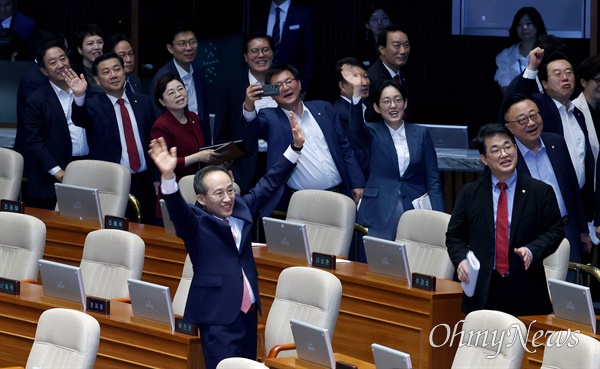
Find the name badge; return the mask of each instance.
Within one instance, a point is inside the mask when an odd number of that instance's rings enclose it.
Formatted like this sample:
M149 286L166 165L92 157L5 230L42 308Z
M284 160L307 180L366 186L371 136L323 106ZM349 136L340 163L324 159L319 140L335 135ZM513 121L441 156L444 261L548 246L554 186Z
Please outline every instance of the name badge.
M300 29L300 25L296 24L297 25L292 25L288 28L291 30L295 30Z

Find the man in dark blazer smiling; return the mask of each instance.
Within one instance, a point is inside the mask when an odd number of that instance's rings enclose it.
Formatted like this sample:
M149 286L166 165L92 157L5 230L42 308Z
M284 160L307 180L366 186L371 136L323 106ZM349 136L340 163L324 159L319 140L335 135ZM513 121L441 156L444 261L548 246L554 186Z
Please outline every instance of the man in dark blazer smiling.
M464 186L459 195L448 225L446 240L449 256L456 267L458 279L464 282L476 283L472 298L463 293L462 311L467 314L475 310L486 309L502 311L516 316L548 314L552 312L543 263L544 258L555 252L565 235L556 197L551 186L516 171L517 149L508 131L502 124L485 124L478 132L477 142L481 160L490 169L482 178ZM477 281L469 281L467 259L467 251L472 251L481 263ZM504 213L506 222L499 221ZM507 198L502 207L501 198Z

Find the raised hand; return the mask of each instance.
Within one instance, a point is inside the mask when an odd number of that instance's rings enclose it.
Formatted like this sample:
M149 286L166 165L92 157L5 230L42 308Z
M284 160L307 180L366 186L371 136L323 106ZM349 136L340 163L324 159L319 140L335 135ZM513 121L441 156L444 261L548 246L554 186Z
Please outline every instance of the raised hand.
M544 56L544 51L541 47L537 47L533 49L532 49L529 54L529 60L528 69L533 70L537 70L537 69L541 63Z
M361 82L361 78L360 69L355 66L348 65L347 63L342 66L342 75L346 82L353 87L353 96L356 97L360 96Z
M163 137L159 137L158 139L153 139L150 143L150 149L148 152L150 156L154 162L156 166L161 173L162 177L166 179L174 179L174 172L177 162L177 152L176 147L173 147L169 150Z
M304 134L302 128L300 124L297 120L294 113L290 112L289 116L291 129L292 129L293 138L294 142L294 146L298 148L302 148L304 143Z
M69 68L65 71L65 75L64 79L73 92L76 97L80 97L84 95L87 89L88 85L83 73L79 77L73 69Z

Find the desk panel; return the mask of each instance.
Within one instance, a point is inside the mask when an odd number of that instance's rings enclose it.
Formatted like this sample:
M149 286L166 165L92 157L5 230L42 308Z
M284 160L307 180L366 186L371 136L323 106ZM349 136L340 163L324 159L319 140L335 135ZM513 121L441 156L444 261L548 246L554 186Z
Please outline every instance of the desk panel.
M196 369L205 368L199 338L150 328L131 323L131 305L111 300L111 315L107 316L90 313L100 322L101 336L95 368L135 368ZM43 290L41 285L22 283L20 297L0 293L0 362L0 366L25 365L34 340L37 323L42 312L50 308L58 306L48 304L41 301Z

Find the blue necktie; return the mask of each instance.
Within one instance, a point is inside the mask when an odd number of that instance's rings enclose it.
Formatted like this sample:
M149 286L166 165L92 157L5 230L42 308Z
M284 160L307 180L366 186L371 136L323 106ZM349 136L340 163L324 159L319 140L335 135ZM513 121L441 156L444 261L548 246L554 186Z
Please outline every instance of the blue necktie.
M276 64L277 53L278 53L281 40L280 29L280 15L281 9L280 7L276 7L276 13L275 22L273 28L272 36L274 43L274 54L273 58L274 58L273 64Z

